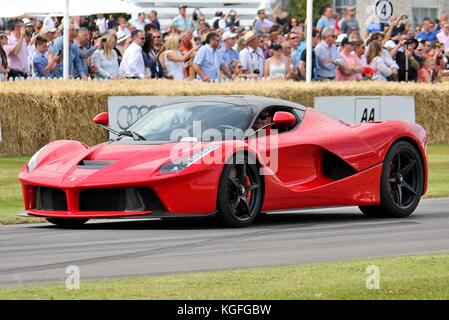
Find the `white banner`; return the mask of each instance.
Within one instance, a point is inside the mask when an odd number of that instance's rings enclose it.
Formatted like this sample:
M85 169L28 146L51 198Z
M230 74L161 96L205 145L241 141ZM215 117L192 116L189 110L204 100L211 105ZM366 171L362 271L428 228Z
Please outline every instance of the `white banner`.
M358 123L376 121L384 121L393 119L409 121L414 123L416 121L415 110L415 102L414 97L410 96L333 96L329 97L316 97L314 107L318 110L332 116L345 122L354 124Z
M166 96L112 96L108 98L109 126L113 129L120 132L128 129L131 124L144 115L153 108L164 104L168 104L174 101L178 101L183 97L175 96L168 97ZM114 134L110 134L110 139L114 138Z

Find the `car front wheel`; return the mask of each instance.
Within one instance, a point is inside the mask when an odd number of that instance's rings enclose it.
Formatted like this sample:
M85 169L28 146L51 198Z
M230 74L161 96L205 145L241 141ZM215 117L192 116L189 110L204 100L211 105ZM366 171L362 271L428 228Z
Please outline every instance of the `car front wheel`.
M249 163L247 156L241 155L237 155L234 159L233 164L226 164L223 171L220 179L217 203L218 215L219 220L225 225L231 227L244 227L250 225L254 220L261 210L263 194L262 180L259 174L258 167L254 164Z

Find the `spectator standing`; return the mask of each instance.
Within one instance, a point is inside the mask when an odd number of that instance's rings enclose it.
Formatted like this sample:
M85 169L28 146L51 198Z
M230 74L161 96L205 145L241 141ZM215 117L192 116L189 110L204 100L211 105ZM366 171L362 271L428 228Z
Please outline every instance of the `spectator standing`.
M97 27L101 35L104 35L108 29L108 21L104 16L104 14L98 14L97 17L96 21L95 19L95 24Z
M240 17L235 10L230 10L229 14L228 14L226 19L226 23L229 29L232 30L236 27L239 27L240 25Z
M365 44L362 42L364 41L356 40L358 41L353 41L354 53L360 61L362 67L365 67L366 65L365 48Z
M78 45L74 45L74 40L77 34L77 30L74 25L70 25L69 30L69 41L70 45L69 52L69 73L71 76L76 73L79 74L82 79L88 79L81 63ZM63 77L63 62L64 40L62 35L55 40L51 49L51 54L59 56L59 63L53 72L52 76L58 78ZM73 70L76 69L76 71Z
M213 29L225 29L227 26L226 19L224 14L223 11L217 11L215 14L214 18L213 18L210 20L210 24Z
M163 78L163 69L159 59L160 53L155 49L154 44L155 42L153 36L147 33L145 42L143 48L145 67L150 69L151 74L151 78Z
M346 8L346 16L342 19L340 20L339 24L339 28L342 33L349 35L351 31L352 32L355 31L359 32L360 28L359 29L359 24L355 17L356 13L356 7L354 6L350 6Z
M272 80L275 79L287 79L289 72L289 64L284 58L282 54L282 45L275 43L270 46L271 53L271 57L265 60L264 67L264 77Z
M157 30L160 30L160 23L158 19L158 14L156 10L151 10L148 16L148 19L149 23L155 26Z
M153 42L154 50L158 53L159 53L162 47L163 43L162 35L160 31L157 31L155 30L151 32L151 34L153 38Z
M48 16L44 18L43 23L43 28L50 29L54 28L56 27L55 22L51 16Z
M418 46L418 41L411 35L407 37L405 43L405 47L398 51L396 55L396 61L399 66L398 75L398 81L417 81L418 77L418 72L420 68L420 64L422 60L415 52L415 50Z
M137 20L133 23L136 28L136 30L139 30L144 31L145 26L148 22L145 17L146 16L144 12L140 12L142 13L139 13Z
M353 44L349 38L344 38L341 43L341 54L344 60L344 68L337 67L336 78L337 81L357 81L362 80L362 76L361 72L363 68L360 59L356 56L354 52L354 48Z
M287 34L290 30L290 22L291 20L287 11L282 11L279 15L278 11L282 9L282 3L280 2L274 7L272 11L272 15L278 25L281 26L283 34ZM297 25L298 24L294 25L297 26Z
M200 48L195 57L193 63L193 68L197 74L197 78L201 80L206 82L215 81L219 79L219 73L221 65L221 55L218 49L220 45L220 38L218 34L212 32L207 35L206 40L206 44Z
M418 73L418 78L417 82L422 83L429 83L433 82L433 78L434 72L433 67L434 69L434 63L432 58L431 58L425 57L427 58L424 58L423 64Z
M79 28L75 41L74 46L77 46L80 58L81 64L85 73L89 75L89 67L91 66L92 70L91 74L95 74L94 65L93 63L89 65L88 61L93 54L100 46L98 42L91 46L90 47L89 31L84 28ZM78 70L74 68L73 78L77 78L81 77ZM107 38L102 38L105 39Z
M193 23L191 19L186 16L186 13L187 5L180 5L178 8L179 15L177 16L173 19L172 24L176 29L180 31L191 30L193 29Z
M269 33L270 28L273 26L273 22L268 19L266 15L265 9L261 9L257 11L258 18L254 25L256 34L257 33Z
M301 53L302 50L305 49L306 45L304 42L300 47L301 40L302 40L299 34L294 32L290 32L288 35L287 39L290 44L291 52L291 56L295 63L296 67L299 65L299 61Z
M335 27L336 22L334 18L334 12L331 6L326 6L323 11L323 13L322 17L318 20L316 28L317 28L317 30L321 32L323 30L328 27Z
M220 50L221 57L222 61L222 69L223 73L229 77L231 77L232 73L231 68L231 62L235 60L239 60L239 54L234 48L237 38L237 34L233 33L227 31L222 34L222 40L224 44Z
M344 60L341 55L335 43L336 37L335 29L332 27L325 27L322 32L322 40L315 49L318 65L318 80L323 81L327 81L334 80L336 76L336 68L339 67L344 68Z
M256 33L252 31L248 31L243 37L243 41L246 45L246 47L240 51L240 62L243 67L244 73L248 75L255 74L259 77L261 77L263 73L264 63L264 57L262 49L259 47L260 43L260 39Z
M27 42L25 38L25 26L23 22L19 20L15 20L13 23L13 30L8 38L8 43L3 47L7 55L10 72L9 77L27 77L29 66L29 59L27 47Z
M131 79L145 79L145 65L142 51L142 47L145 41L145 36L143 30L135 30L132 34L132 42L126 50L123 57L119 70L120 74L126 78Z
M437 40L443 45L444 49L445 52L449 52L449 22L445 22L442 24L442 28L441 30L437 35Z
M115 79L119 77L119 68L117 52L114 50L115 46L115 40L112 35L108 35L100 39L100 44L98 49L94 52L93 57L93 63L95 66L96 73L95 74L95 78L100 79Z
M119 39L123 37L124 36L131 36L131 31L128 29L127 24L126 18L124 16L120 16L119 19L118 23L117 38Z
M4 49L4 47L7 43L8 42L8 38L7 34L2 31L0 31L0 81L6 81L8 78L8 74L9 72L7 55Z
M47 58L48 44L47 39L41 36L37 36L35 43L35 51L33 55L32 62L32 76L40 78L47 78L51 77L53 70L57 67L59 56L50 55L48 60Z
M387 81L387 78L391 76L393 72L393 69L387 66L382 58L382 48L378 41L373 41L369 44L366 56L368 66L376 70L376 73L373 75L372 80L383 81Z
M181 41L179 37L175 33L167 38L166 45L166 50L161 57L160 61L163 66L165 66L166 71L164 73L168 78L176 80L183 80L186 78L185 73L185 61L192 57L195 51L191 50L183 55L180 51Z
M317 59L315 51L316 46L319 44L320 40L320 35L319 33L315 28L312 32L312 49L313 47L312 54L312 79L314 80L318 80L317 65ZM298 78L301 80L306 80L307 54L307 48L302 51L298 69Z
M417 34L416 38L420 40L427 40L431 42L436 41L437 39L435 32L434 33L431 29L433 22L428 18L424 18L421 27L421 32L418 34Z

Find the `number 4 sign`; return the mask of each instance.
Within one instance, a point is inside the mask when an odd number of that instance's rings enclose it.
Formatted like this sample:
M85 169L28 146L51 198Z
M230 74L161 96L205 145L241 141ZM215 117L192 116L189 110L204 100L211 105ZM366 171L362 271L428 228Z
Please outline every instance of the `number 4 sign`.
M393 5L390 0L378 0L375 5L375 11L376 15L380 20L382 22L388 22L392 16L393 14Z

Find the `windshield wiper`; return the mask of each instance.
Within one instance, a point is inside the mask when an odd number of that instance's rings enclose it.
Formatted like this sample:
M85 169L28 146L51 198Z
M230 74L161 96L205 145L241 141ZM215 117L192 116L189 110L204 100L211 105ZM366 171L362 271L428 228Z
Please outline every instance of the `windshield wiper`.
M123 131L118 134L119 137L123 136L127 136L133 138L135 142L136 141L146 141L147 139L143 136L133 131Z

